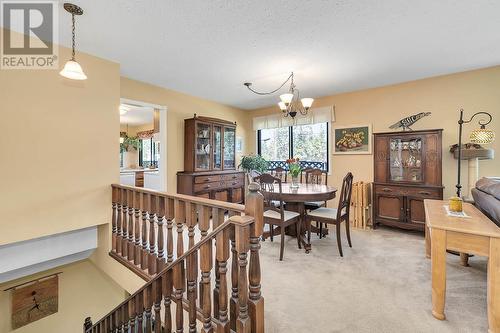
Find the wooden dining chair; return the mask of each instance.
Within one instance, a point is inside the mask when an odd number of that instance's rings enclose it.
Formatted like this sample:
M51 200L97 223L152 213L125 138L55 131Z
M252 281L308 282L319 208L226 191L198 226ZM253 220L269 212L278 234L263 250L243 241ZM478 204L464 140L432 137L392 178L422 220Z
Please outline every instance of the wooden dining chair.
M306 184L310 184L327 185L327 177L328 175L326 171L319 169L311 169L306 172L305 176L305 180ZM326 201L316 201L312 202L305 202L305 210L313 210L322 207L326 207ZM318 235L320 239L322 238L323 224L322 222L316 222L319 230Z
M305 168L301 170L300 178L300 182L302 183L306 183L306 176L307 172L313 169L314 168L308 167Z
M299 213L285 210L284 207L284 203L281 196L282 190L282 183L280 178L267 174L263 174L254 178L260 184L262 193L264 197L264 223L270 225L270 237L272 242L275 229L274 228L275 226L279 227L281 236L280 251L280 261L283 260L285 237L285 230L287 226L295 225L296 236L300 235L300 229L299 225L300 217ZM273 192L279 194L271 200L270 197ZM301 248L299 236L297 237L298 247ZM280 203L276 206L276 202Z
M271 174L275 177L279 178L281 181L282 182L287 182L287 172L284 168L280 167L277 167L271 171Z
M336 228L337 243L339 252L341 257L343 256L340 234L340 226L342 222L345 222L346 228L346 233L349 246L352 247L350 235L349 220L351 198L353 179L353 174L350 172L344 177L341 192L339 199L339 204L337 209L333 208L321 207L317 209L309 211L306 216L306 219L308 227L308 240L310 244L311 231L310 224L313 221L328 224L335 224Z

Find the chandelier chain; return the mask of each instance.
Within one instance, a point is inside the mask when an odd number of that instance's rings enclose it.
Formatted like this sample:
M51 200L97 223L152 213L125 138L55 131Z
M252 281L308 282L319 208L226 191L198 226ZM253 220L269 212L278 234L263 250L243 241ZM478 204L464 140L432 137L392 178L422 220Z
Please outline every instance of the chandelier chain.
M72 59L70 60L75 61L75 27L75 16L76 15L72 14Z
M261 95L270 95L275 93L281 89L288 81L292 80L292 86L293 84L293 75L294 77L293 71L286 80L276 89L272 91L268 92L260 92L255 90L250 87L250 84L245 84L249 90L256 94Z

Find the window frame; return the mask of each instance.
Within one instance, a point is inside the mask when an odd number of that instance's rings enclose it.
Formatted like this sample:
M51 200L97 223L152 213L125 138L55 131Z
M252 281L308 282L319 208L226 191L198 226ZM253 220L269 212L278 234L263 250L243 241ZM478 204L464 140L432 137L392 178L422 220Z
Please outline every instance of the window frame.
M141 143L139 146L139 165L140 167L144 167L143 164L144 164L143 153L143 141L148 140L150 141L151 163L156 165L159 162L154 158L156 157L155 150L156 146L154 140L153 142L153 137L152 137L148 139L140 139Z
M330 160L330 139L329 128L330 126L329 122L325 122L326 126L326 170L329 174ZM289 157L287 158L293 158L294 156L293 145L293 127L298 126L304 126L302 125L291 125L293 126L288 126L289 136ZM257 130L257 154L261 156L261 131L263 130Z

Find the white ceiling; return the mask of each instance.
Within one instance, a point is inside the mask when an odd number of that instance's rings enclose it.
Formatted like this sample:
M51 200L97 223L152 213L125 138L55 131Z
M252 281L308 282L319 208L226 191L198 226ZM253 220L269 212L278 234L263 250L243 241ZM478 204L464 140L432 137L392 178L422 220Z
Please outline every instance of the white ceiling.
M128 111L124 114L120 114L120 124L126 125L137 126L148 124L152 124L153 122L154 111L152 107L139 106L121 103L120 108Z
M79 49L120 63L122 75L241 108L253 108L271 105L278 100L277 96L262 97L251 93L241 84L247 81L254 82L254 89L269 90L276 88L292 70L296 72L296 83L303 96L316 97L500 64L500 1L496 0L303 0L267 0L263 1L223 0L146 1L128 0L75 0L85 11L84 16L77 19L77 44ZM61 5L60 34L63 44L70 45L70 15L64 12Z

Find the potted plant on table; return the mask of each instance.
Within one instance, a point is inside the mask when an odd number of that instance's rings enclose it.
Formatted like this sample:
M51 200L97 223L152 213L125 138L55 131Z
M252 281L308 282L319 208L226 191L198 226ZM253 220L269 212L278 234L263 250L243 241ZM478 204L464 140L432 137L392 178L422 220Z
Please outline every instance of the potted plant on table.
M287 163L289 172L292 178L291 187L292 188L298 188L299 186L299 177L302 170L300 165L299 162L299 158L297 157L298 158L287 159L286 162Z
M246 180L245 188L247 188L248 184L252 182L255 175L252 175L252 172L258 172L260 175L268 170L268 162L264 158L259 155L248 155L242 157L240 163L238 167L242 169L246 172L247 177L245 178Z

